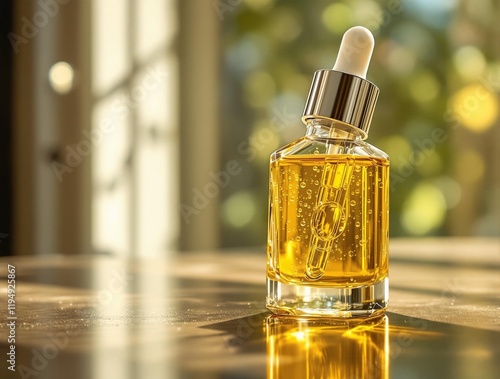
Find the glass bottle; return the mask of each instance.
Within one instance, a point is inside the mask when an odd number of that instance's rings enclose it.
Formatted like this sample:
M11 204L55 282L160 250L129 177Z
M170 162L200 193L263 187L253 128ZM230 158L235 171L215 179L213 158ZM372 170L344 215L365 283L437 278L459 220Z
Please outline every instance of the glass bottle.
M380 313L387 307L388 297L389 158L385 153L366 142L369 128L379 91L375 85L365 79L373 44L373 37L367 29L356 26L345 33L334 70L320 70L315 73L302 119L307 126L306 135L271 154L270 171L267 275L267 307L276 314L285 314L345 317L366 316ZM357 46L358 56L351 54ZM349 60L344 56L350 52Z

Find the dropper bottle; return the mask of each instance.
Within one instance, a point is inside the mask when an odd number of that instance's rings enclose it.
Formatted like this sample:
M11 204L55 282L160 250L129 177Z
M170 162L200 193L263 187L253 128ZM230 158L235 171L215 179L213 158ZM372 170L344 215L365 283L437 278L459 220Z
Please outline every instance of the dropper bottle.
M320 70L315 73L302 118L308 129L304 137L278 150L271 155L267 278L268 286L267 307L276 313L325 315L345 317L374 314L385 308L388 300L388 194L389 157L384 153L366 142L379 91L375 85L365 78L374 46L373 36L367 28L353 27L344 34L336 62L332 70Z

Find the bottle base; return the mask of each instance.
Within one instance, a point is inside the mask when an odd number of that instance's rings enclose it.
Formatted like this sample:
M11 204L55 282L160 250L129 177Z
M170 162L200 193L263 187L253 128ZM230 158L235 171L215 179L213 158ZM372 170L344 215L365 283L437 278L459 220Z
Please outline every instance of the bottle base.
M354 287L346 288L316 287L310 286L285 284L278 281L267 278L267 297L266 305L269 310L276 314L280 314L302 316L313 316L349 318L354 317L366 317L379 315L387 308L389 291L389 283L388 278L369 286Z

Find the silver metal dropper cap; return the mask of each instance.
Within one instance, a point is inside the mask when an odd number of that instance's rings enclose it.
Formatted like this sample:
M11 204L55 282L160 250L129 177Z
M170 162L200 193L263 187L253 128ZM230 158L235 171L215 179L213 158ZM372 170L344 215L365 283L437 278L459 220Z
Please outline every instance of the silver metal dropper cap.
M369 130L379 92L379 88L365 78L374 45L373 35L368 29L361 27L355 27L348 30L344 35L337 60L333 70L320 70L315 72L302 119L304 123L313 118L326 118L336 120L353 126L361 130L364 138L366 138Z

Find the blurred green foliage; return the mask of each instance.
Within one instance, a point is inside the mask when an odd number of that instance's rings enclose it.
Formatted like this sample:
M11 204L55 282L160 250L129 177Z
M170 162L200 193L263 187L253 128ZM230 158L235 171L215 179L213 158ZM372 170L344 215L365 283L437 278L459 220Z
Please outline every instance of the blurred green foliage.
M221 217L223 246L262 245L266 240L267 214L268 156L275 149L303 135L305 131L300 119L314 70L333 67L343 33L352 26L364 25L374 33L376 44L367 78L375 83L381 92L368 141L391 155L391 236L500 235L500 158L497 147L493 148L492 141L499 143L498 92L500 87L499 36L500 5L491 1L467 1L449 0L434 2L429 0L387 1L356 0L352 1L246 0L235 3L231 12L225 12L222 22L222 65L221 102L223 151L222 163L235 159L242 165L243 171L223 192Z

